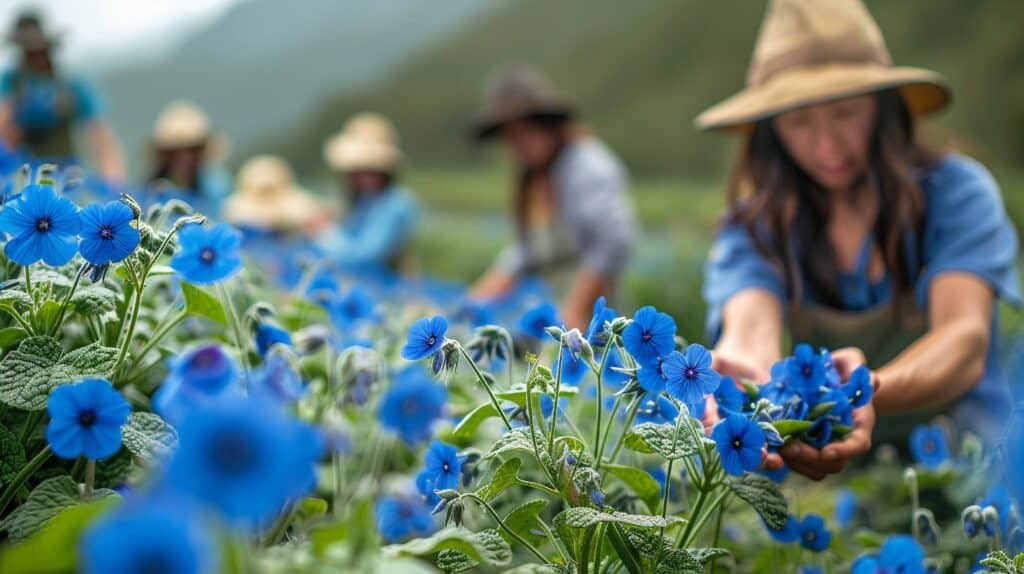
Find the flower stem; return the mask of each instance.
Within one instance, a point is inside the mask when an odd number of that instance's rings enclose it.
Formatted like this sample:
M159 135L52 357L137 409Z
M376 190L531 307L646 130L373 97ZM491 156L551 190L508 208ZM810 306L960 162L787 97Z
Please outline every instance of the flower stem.
M633 400L629 408L623 431L619 436L611 455L608 459L609 464L614 462L623 445L625 436L634 419L639 406L642 395L637 395Z
M148 353L154 349L167 334L187 317L187 311L183 308L180 312L176 314L166 323L159 326L149 339L146 344L134 358L134 364L132 369L129 374L124 378L131 379L137 372L139 367Z
M268 536L265 538L264 545L268 547L278 543L287 531L287 529L294 519L297 514L298 504L291 504L286 507L284 512L279 516Z
M84 264L75 277L73 284L62 302L59 312L56 319L51 327L49 334L53 335L59 331L69 303L80 282L81 278L88 266Z
M457 343L457 347L462 355L469 364L477 377L480 383L484 388L488 394L492 404L504 422L506 429L511 430L512 426L506 414L502 409L499 401L485 378L474 361L463 347L461 343Z
M216 284L218 294L220 297L221 303L224 308L233 333L244 372L248 374L250 369L249 365L248 346L242 332L241 324L235 310L234 305L223 281Z
M137 322L138 317L141 306L144 283L144 278L140 278L135 272L131 264L126 259L125 267L128 271L130 277L134 288L134 297L132 307L129 312L130 316L127 332L118 334L123 337L123 339L118 357L111 371L116 378L119 369L127 355ZM122 326L124 319L122 316Z
M0 514L4 510L16 493L32 474L48 460L52 454L49 444L44 449L37 454L12 480L0 496Z
M596 393L596 419L594 445L594 452L595 470L599 470L601 462L601 440L603 405L603 376L611 350L611 344L606 344L603 351L601 363L596 375L597 380Z
M556 431L556 423L559 410L558 406L560 395L560 390L562 375L562 365L564 346L560 344L557 359L557 364L555 386L555 390L552 405L552 410L550 426L550 433L548 439L548 449L549 453L554 453L554 439Z
M541 560L545 564L553 564L550 560L527 540L509 527L505 523L491 506L484 500L478 496L472 493L464 493L461 497L470 499L482 506L485 510L497 523L505 531L513 538Z
M30 412L27 416L18 439L23 445L27 447L32 434L40 421L45 411L40 410Z
M622 395L616 395L616 397L608 420L605 426L598 451L598 455L595 462L595 470L599 470L603 460L605 448L619 408L621 404Z
M93 459L88 459L86 463L84 491L84 496L87 500L92 497L95 480L96 466L96 461Z

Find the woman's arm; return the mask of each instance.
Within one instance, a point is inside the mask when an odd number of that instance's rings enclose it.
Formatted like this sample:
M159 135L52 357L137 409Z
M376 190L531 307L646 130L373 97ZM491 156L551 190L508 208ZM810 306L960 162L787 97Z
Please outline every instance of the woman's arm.
M122 183L126 180L126 172L121 148L111 124L106 119L95 119L89 123L87 131L89 143L94 155L98 170L104 179L111 182Z
M470 287L470 295L473 299L482 300L490 300L502 296L512 289L515 284L515 277L507 272L503 269L495 267L489 270Z
M983 376L990 338L994 294L991 287L976 275L964 272L948 272L934 279L929 287L928 303L930 330L890 362L876 371L880 385L873 401L880 413L892 413L933 408L948 404L971 390Z
M761 384L768 382L772 364L781 359L782 329L782 307L776 295L766 289L750 288L731 296L723 307L721 335L713 351L714 368L724 375L738 379L747 378Z
M583 267L576 273L570 289L562 308L562 317L566 327L571 328L578 328L585 331L590 321L594 302L599 297L609 291L610 283L604 275L588 268Z

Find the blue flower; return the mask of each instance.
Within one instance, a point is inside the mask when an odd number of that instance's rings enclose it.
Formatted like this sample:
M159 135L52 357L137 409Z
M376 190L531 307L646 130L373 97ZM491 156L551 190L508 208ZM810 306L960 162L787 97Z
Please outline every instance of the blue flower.
M877 557L869 555L860 557L852 564L851 574L885 574L889 573L914 574L925 574L926 570L924 565L925 553L918 543L912 537L905 535L890 536L883 544Z
M713 393L719 410L720 415L724 416L730 414L739 414L751 410L752 402L750 398L745 391L739 387L731 377L722 376L718 389Z
M187 281L198 285L215 283L226 279L241 270L242 262L239 252L241 241L241 234L229 225L221 223L209 228L194 224L184 226L177 235L181 250L171 259L170 266Z
M859 408L865 406L871 401L873 394L873 386L871 382L871 372L867 367L862 365L853 371L848 381L843 385L839 387L847 397L852 408Z
M284 405L293 405L305 394L306 390L301 377L292 366L288 359L279 354L272 354L266 360L262 368L252 374L249 389L251 393L264 397Z
M567 350L562 353L561 370L562 383L570 385L578 385L586 376L590 372L590 368L584 360L578 357L574 357L572 353ZM558 375L558 359L556 353L552 366L552 373Z
M141 242L140 232L129 224L134 218L132 210L122 201L112 201L105 204L93 204L80 211L81 227L81 240L80 251L83 258L94 265L100 265L121 261L130 255Z
M59 266L71 261L78 249L78 238L81 222L77 208L71 200L57 195L53 188L47 185L27 185L17 198L7 203L0 212L0 232L12 235L4 250L10 260L22 266L33 264L41 259L48 265Z
M732 475L741 475L746 471L756 470L760 467L762 460L762 450L765 445L765 438L764 433L758 424L741 415L730 415L715 425L710 436L715 442L720 456L722 467L726 472Z
M641 366L637 372L637 379L641 387L649 394L659 394L665 390L667 380L663 370L664 360L659 358L650 363ZM673 350L673 353L677 354L679 353Z
M798 541L801 537L799 523L793 515L789 515L786 520L782 528L776 529L770 527L767 523L763 523L771 538L777 542L784 543L790 543Z
M657 398L646 400L640 404L635 416L635 424L640 424L648 422L660 424L668 423L674 424L679 414L679 410L668 398L663 395L658 395Z
M398 542L413 536L423 536L429 534L434 528L433 516L431 512L433 506L419 497L386 496L380 499L375 506L378 529L384 540L390 543Z
M814 422L804 433L803 437L803 441L815 448L821 449L831 441L833 430L833 423L829 418L823 417Z
M521 317L518 322L518 330L525 335L537 339L544 339L547 335L545 329L550 326L556 326L561 324L557 307L550 302L546 302L528 310Z
M789 377L798 392L807 396L818 391L826 382L825 364L821 354L817 352L809 345L805 343L797 345L792 356L786 360L787 369Z
M630 380L630 375L617 370L625 367L620 354L617 349L609 347L605 352L610 354L605 362L605 367L602 373L602 384L612 388L620 388Z
M761 386L759 390L759 398L769 399L773 404L782 405L797 394L791 386L789 374L786 359L773 364L770 371L770 379L768 383Z
M258 352L261 357L265 357L273 344L282 344L289 347L293 345L292 339L289 332L277 326L267 323L261 323L257 329L255 340Z
M153 571L170 574L196 574L216 571L219 566L216 544L211 542L215 539L193 512L183 508L178 500L173 506L168 502L145 501L140 503L128 504L101 518L86 531L81 541L81 565L85 574L134 574Z
M801 544L805 549L816 552L821 552L825 550L829 547L832 536L831 532L828 530L824 520L821 516L810 514L805 516L798 526Z
M401 357L411 361L417 361L433 355L439 351L444 343L448 327L448 321L442 316L436 316L431 318L423 318L416 321L409 329L405 346L401 349Z
M154 395L152 403L155 411L170 422L176 423L184 418L186 414L196 406L234 389L240 372L236 363L219 345L210 345L196 348L169 362L169 375Z
M412 445L430 438L434 423L443 418L447 397L447 392L444 386L439 384L427 377L421 369L408 369L398 375L391 386L382 396L378 412L378 420L383 427L395 432L408 444Z
M993 507L998 511L1001 535L1005 541L1009 535L1009 521L1012 503L1008 489L1002 485L996 485L989 488L978 505L983 509L989 506Z
M926 468L934 470L939 468L950 459L950 454L944 429L936 425L918 425L912 430L910 438L910 450L916 462Z
M455 315L458 320L468 323L472 327L479 327L498 323L494 305L490 303L471 299L466 299L461 301Z
M321 437L315 429L289 416L279 406L255 397L246 398L230 395L196 408L178 427L180 444L169 463L166 475L166 487L219 511L231 525L249 528L262 526L275 517L287 502L307 494L316 485L315 469L323 448Z
M673 318L667 314L659 312L652 306L645 306L635 312L632 320L623 331L622 336L623 343L627 351L642 365L648 365L653 363L660 357L666 356L675 349L676 324Z
M350 328L360 322L376 319L376 302L366 290L357 285L352 287L343 295L330 300L328 307L330 318L337 328L342 329Z
M836 524L842 529L846 529L852 524L857 512L857 499L853 492L847 489L843 489L837 494L834 511Z
M72 459L82 456L94 460L106 458L116 453L122 445L121 427L126 423L131 410L130 405L105 379L86 379L77 383L62 385L56 388L49 397L47 407L50 421L46 429L46 438L55 454L61 458Z
M434 491L458 488L462 470L462 462L455 447L439 441L434 441L425 454L424 468L416 477L416 487L426 498L429 504L436 504L441 500Z
M604 347L607 343L609 336L607 328L609 323L618 317L618 313L613 309L606 306L605 296L600 296L595 302L593 308L593 314L585 335L589 343L596 349Z
M834 389L821 395L817 404L830 402L834 404L825 416L831 420L834 424L848 426L852 425L853 405L847 400L847 396L842 390Z
M674 351L666 357L662 365L661 370L666 380L665 386L668 393L685 404L695 404L702 401L705 396L714 392L718 389L721 377L711 366L712 359L710 353L701 345L694 343L687 346L685 354Z
M550 419L553 407L553 399L550 395L544 394L539 396L539 402L541 409L541 414L543 418ZM564 414L568 406L568 400L563 396L559 396L559 409L558 417L561 418Z

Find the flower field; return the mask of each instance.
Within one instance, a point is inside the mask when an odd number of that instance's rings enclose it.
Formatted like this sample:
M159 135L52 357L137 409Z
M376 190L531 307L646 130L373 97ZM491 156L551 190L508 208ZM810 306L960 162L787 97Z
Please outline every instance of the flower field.
M764 465L792 440L827 449L853 430L858 410L869 404L873 390L866 368L844 372L825 350L803 342L773 368L771 381L735 381L714 371L708 349L680 336L675 318L648 305L620 313L599 299L587 330L565 329L544 288L530 284L492 305L471 302L461 286L433 280L338 276L294 244L246 246L238 230L209 220L178 201L145 206L144 198L112 197L45 168L13 180L0 220L5 238L0 287L0 572L551 572L607 573L686 572L1024 572L1024 532L1014 500L1024 491L1024 428L1016 418L1008 422L1006 440L993 446L955 433L943 418L913 430L908 444L886 445L824 484Z

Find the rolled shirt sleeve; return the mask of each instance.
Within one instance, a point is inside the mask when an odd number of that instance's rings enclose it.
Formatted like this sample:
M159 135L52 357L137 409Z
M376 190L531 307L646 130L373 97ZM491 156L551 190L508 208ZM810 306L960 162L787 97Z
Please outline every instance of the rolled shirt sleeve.
M998 297L1017 307L1021 305L1021 287L1015 266L1018 250L1018 237L1004 207L997 184L986 168L967 157L952 155L931 171L923 182L927 192L926 217L922 248L924 264L916 284L916 295L920 305L926 308L929 287L932 281L943 273L955 271L971 273L988 283Z
M710 341L716 341L721 333L723 308L730 298L743 291L757 288L766 290L776 296L780 302L785 302L785 293L783 280L777 267L758 251L753 240L745 227L739 224L731 223L723 226L718 233L713 244L707 260L702 294L708 306L706 321L706 333Z

